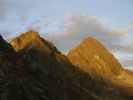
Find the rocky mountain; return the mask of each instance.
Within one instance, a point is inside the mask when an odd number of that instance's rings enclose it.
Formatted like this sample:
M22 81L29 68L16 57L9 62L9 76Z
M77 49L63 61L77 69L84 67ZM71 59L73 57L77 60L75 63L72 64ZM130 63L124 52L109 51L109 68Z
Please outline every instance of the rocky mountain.
M108 76L107 77L114 75L118 75L120 74L122 70L122 66L121 65L113 55L98 41L94 38L90 37L85 39L79 44L79 45L71 50L70 51L68 54L68 57L71 62L75 65L81 68L85 71L86 71L93 75L92 76L96 75L100 76L99 75L104 77Z
M91 77L96 78L102 79L103 80L107 82L107 84L109 83L111 84L121 91L127 94L128 95L132 96L133 94L133 76L123 68L117 59L102 45L99 41L92 37L90 37L85 39L78 45L78 46L70 50L70 51L67 55L72 64L76 66L82 70L88 73Z
M0 92L0 100L128 100L132 99L125 94L124 94L116 88L111 85L106 83L106 81L102 79L102 80L96 77L92 77L92 75L79 67L71 61L64 55L60 52L57 49L54 45L41 37L38 33L33 31L29 31L12 40L10 44L5 41L1 36L0 39ZM121 66L118 66L117 71L122 70ZM112 74L116 74L115 75L119 74L119 72L113 71ZM113 60L112 59L113 64L118 63ZM107 69L111 72L113 70ZM95 66L93 67L99 67L97 66L93 65ZM100 73L99 76L101 75Z
M22 33L22 35L18 37L13 39L11 42L11 44L16 51L25 51L23 50L27 51L24 49L30 50L31 48L34 49L38 49L40 52L47 53L49 54L51 51L52 50L56 49L54 50L57 51L56 47L53 46L53 44L45 40L39 36L38 32L35 32L31 30L32 31L25 32L27 33Z

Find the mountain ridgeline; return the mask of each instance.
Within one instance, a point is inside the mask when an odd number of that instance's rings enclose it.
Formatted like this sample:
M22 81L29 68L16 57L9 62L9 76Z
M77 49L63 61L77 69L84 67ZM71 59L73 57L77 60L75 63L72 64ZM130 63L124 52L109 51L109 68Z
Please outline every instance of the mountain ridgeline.
M44 39L37 32L31 31L27 31L29 32L23 33L18 37L14 38L9 44L1 36L0 39L0 100L132 100L131 96L133 96L132 88L127 92L128 88L120 88L121 85L116 83L118 81L113 81L114 79L117 80L119 76L125 72L126 73L120 64L108 50L104 48L104 46L94 38L88 38L84 40L81 44L70 51L67 56L63 54L50 42Z

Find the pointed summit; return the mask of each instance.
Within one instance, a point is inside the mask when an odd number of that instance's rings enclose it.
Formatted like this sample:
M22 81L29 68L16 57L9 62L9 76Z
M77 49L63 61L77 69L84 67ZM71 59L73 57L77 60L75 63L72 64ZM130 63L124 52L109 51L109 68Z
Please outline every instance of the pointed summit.
M31 30L29 31L24 33L23 32L21 36L20 34L20 36L16 38L11 41L11 44L18 53L20 51L32 49L41 51L42 52L48 53L52 51L50 50L56 50L56 49L53 44L40 37L39 33Z
M96 38L92 37L87 37L89 38L86 38L80 43L78 47L81 47L86 49L87 50L91 51L91 50L96 53L104 51L108 51L107 50ZM103 51L98 51L98 50L102 50Z
M92 74L97 74L102 76L113 75L111 74L115 75L120 73L122 68L120 64L117 60L103 45L98 41L94 38L90 37L85 39L79 44L79 45L71 50L70 51L68 54L68 57L73 64L88 72Z
M11 41L11 45L13 46L16 51L20 51L28 47L28 45L33 44L33 42L39 38L40 38L40 37L38 33L31 30L25 33L22 33L19 37L15 38Z
M92 44L99 45L103 47L103 46L96 38L92 37L87 37L89 38L86 38L80 43L84 44L82 43L87 44Z
M30 37L32 39L40 37L39 33L35 31L31 30L30 30L27 32L22 34L21 37L28 37L29 38Z
M90 42L99 42L96 40L96 38L93 37L88 37L86 38L82 41L82 44L83 42L89 42L90 43ZM89 42L89 41L91 41ZM99 43L100 43L100 42Z

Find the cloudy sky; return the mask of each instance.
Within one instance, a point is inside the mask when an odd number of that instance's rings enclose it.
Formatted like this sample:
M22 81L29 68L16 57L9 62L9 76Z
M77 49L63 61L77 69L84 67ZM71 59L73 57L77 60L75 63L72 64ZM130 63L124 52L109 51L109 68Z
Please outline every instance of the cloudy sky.
M96 38L104 44L120 61L125 67L133 67L133 11L133 0L0 0L0 32L4 37L4 38L8 40L30 29L33 29L40 32L42 36L43 36L47 39L55 43L55 44L61 51L66 52L71 48L81 41L84 37L85 38L89 36L92 36Z

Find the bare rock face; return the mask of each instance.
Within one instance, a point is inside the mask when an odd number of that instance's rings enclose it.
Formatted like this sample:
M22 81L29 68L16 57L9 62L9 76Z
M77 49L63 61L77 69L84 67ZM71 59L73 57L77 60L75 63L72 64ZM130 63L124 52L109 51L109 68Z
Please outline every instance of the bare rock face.
M11 44L16 51L22 51L26 49L27 49L27 50L32 48L37 49L41 52L50 53L52 49L53 51L53 49L57 50L53 45L53 44L47 41L40 37L39 33L31 30L32 31L25 32L27 33L22 33L22 35L16 38L11 41Z
M6 54L14 60L7 59L0 56L0 60L2 60L0 63L0 100L129 100L129 98L116 89L104 83L104 81L98 80L89 76L91 75L89 74L83 70L82 71L79 67L72 65L72 64L65 55L64 55L57 50L56 47L42 38L41 38L37 32L29 31L18 37L13 40L12 39L11 45L6 42L7 41L1 42L3 45L2 47L0 44L0 51L5 51L1 49L6 48L7 51L2 53L4 54L2 55ZM8 44L7 48L4 46Z
M119 75L121 73L122 69L121 65L113 55L98 41L94 38L90 37L84 40L76 47L69 51L71 52L68 53L68 57L71 62L75 65L87 72L91 74L92 76L96 75L100 76L99 75L104 77L106 76L108 77L114 75Z
M90 37L91 38L87 38L84 40L76 47L71 50L70 51L68 54L68 58L71 62L73 64L82 70L88 73L91 77L95 79L100 80L106 81L107 84L110 84L117 89L127 95L132 96L133 96L133 78L132 74L128 71L125 70L114 56L98 41L94 38Z

